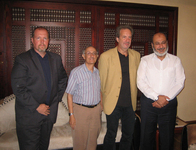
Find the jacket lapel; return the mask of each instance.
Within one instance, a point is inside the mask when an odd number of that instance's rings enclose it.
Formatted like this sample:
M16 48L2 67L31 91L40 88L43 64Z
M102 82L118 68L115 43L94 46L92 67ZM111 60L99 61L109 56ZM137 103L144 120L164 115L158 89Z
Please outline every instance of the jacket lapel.
M122 75L121 71L121 67L119 55L117 50L117 46L113 52L112 57L112 62L116 69L117 71L118 69L118 73L119 71Z
M40 73L43 80L44 82L45 80L44 73L40 62L34 49L31 49L30 51L32 59L32 60L34 64L37 69L38 72Z
M53 80L55 77L55 73L54 75L55 71L55 69L54 71L55 67L54 63L55 65L53 57L49 54L51 53L47 53L48 55L49 63L50 67L51 79L51 87L55 87L52 85L54 84L54 80ZM51 88L51 93L53 91Z

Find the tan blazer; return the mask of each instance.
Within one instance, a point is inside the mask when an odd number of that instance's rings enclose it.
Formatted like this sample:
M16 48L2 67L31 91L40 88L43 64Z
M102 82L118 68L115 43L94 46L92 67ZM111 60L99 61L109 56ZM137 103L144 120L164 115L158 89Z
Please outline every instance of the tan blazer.
M122 78L122 74L120 61L117 49L117 47L114 48L109 50L101 54L100 58L99 59L98 68L100 73L101 85L101 91L102 93L104 110L105 114L110 115L113 111L116 106L118 99L121 87ZM129 59L129 69L130 79L131 95L133 110L136 111L137 93L137 87L136 83L137 71L139 65L140 59L140 55L137 51L130 49L128 49Z

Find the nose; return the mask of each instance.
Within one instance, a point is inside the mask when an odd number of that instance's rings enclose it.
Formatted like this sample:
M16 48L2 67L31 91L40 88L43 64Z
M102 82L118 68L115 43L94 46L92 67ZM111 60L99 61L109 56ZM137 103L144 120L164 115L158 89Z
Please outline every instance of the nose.
M44 43L44 39L41 38L40 41L40 43Z
M160 44L159 47L162 48L163 46L163 44Z
M130 38L126 38L125 42L126 41L127 42L131 42L131 39Z

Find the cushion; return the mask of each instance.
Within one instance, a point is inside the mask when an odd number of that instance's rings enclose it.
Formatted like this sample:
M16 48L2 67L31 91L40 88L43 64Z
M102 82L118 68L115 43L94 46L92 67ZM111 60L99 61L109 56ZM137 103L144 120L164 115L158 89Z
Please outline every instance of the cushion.
M64 105L67 110L68 110L67 97L67 93L65 92L62 98L63 105Z
M195 144L191 144L188 148L188 150L196 150L196 142Z
M51 133L50 143L49 146L49 150L60 149L73 147L72 135L72 131L70 126L68 122L67 124L65 124L61 126L59 126L53 127L53 129Z
M102 122L106 122L106 113L105 115L104 111L102 111L102 118L101 116Z
M69 121L68 111L64 105L63 102L59 102L58 108L57 119L55 124L53 125L56 126L61 126L65 124Z
M16 128L15 115L15 96L13 93L12 95L5 97L4 101L0 106L0 119L1 117L0 122L0 135L4 134L3 133Z
M63 97L61 102L59 102L58 108L57 119L55 124L53 125L56 126L61 126L65 124L69 121L68 110L68 108L66 104L67 104L66 100L67 102L67 94L65 93Z
M16 130L14 129L12 130L11 130L3 134L0 138L0 149L3 150L19 150L18 140L17 139Z

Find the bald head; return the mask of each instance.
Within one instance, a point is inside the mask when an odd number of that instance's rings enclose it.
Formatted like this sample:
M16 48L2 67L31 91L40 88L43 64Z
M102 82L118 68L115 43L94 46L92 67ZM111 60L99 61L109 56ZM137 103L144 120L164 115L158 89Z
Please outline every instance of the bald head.
M161 38L165 39L167 41L165 34L161 33L158 33L154 34L154 35L152 39L152 43L155 43L153 42L157 40L155 39Z

